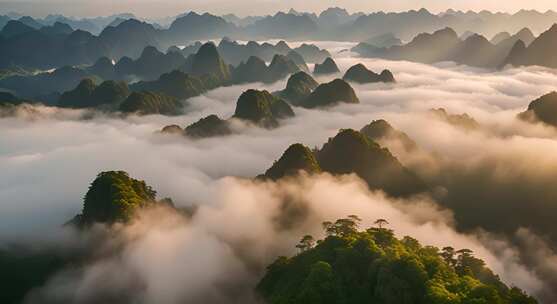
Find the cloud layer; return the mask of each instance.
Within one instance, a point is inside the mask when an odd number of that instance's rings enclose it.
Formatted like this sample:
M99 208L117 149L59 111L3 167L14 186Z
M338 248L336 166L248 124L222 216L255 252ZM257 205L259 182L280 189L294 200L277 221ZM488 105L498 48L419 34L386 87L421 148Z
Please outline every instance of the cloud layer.
M270 86L259 84L221 88L191 100L192 105L187 115L176 117L153 116L120 118L103 115L84 120L82 112L41 107L15 117L0 119L0 238L4 242L25 238L32 240L54 239L61 224L80 212L84 192L97 173L104 170L126 170L135 178L143 179L159 191L159 197L171 196L179 206L200 205L199 213L190 222L169 213L161 223L148 213L133 226L120 228L121 244L106 257L76 272L64 272L52 280L47 287L32 296L49 298L53 289L78 290L83 293L58 294L86 301L94 288L104 290L108 296L122 296L111 289L108 278L116 278L122 289L140 290L143 300L159 299L161 303L175 303L178 299L204 297L208 302L221 303L224 298L245 301L264 266L280 254L291 254L299 237L308 231L318 235L320 222L356 213L369 222L381 217L388 218L399 235L410 235L430 245L471 248L510 284L515 284L547 299L556 299L550 288L557 283L555 267L556 254L544 234L550 227L534 226L527 219L503 223L504 218L493 218L494 227L490 227L481 215L467 216L466 212L489 203L500 209L507 198L503 192L512 189L524 203L509 198L510 203L525 209L501 209L510 215L545 207L554 211L557 206L547 203L553 195L557 149L556 132L552 128L520 122L514 118L533 99L557 87L557 75L551 70L540 68L508 69L496 72L462 67L447 63L431 66L413 63L352 58L349 52L335 55L342 72L359 61L374 71L390 68L397 80L396 84L354 85L362 104L340 105L328 110L295 109L297 116L284 122L280 128L268 130L239 126L241 132L233 136L193 141L177 136L156 134L164 125L177 124L184 126L212 112L226 118L233 113L237 97L248 88L279 90L285 86L285 80ZM355 178L336 179L326 176L282 184L258 184L231 177L250 178L265 171L291 143L300 142L312 147L321 145L341 128L359 129L375 119L385 119L414 139L422 149L410 154L393 143L386 143L400 160L438 188L435 197L406 202L390 201L378 193L368 193ZM478 131L468 131L432 118L427 109L441 107L452 113L469 113L483 126ZM276 217L285 199L285 193L304 203L306 211L294 227ZM325 42L321 45L338 52L351 46ZM455 210L456 224L450 213L436 206L437 201ZM552 223L552 212L540 216L540 223ZM545 248L539 255L526 255L533 248ZM469 229L467 234L456 232L455 226ZM486 189L473 181L479 181L492 188ZM342 75L317 79L323 82ZM177 282L176 286L160 283L167 281ZM279 229L277 221L288 228ZM487 231L477 233L478 226Z

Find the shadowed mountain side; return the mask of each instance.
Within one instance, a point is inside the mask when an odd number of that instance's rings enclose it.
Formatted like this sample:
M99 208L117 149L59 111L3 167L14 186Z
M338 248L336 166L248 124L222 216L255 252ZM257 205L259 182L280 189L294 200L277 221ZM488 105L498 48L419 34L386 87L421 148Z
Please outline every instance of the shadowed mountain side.
M267 128L272 128L278 126L278 120L294 116L294 113L291 107L283 100L274 96L267 91L248 90L241 95L238 100L235 112L233 117L239 119Z
M427 191L428 187L414 173L407 169L392 155L388 149L381 147L362 133L349 129L339 131L335 137L330 139L317 153L317 158L322 170L334 174L346 174L355 173L365 181L371 189L381 189L390 195L397 196L405 196Z
M186 99L200 95L212 87L212 82L209 86L203 79L178 71L173 71L173 72L161 75L159 79L154 81L143 81L130 85L130 88L134 91L147 91L160 92L179 99Z
M277 95L282 98L288 101L294 105L298 105L301 101L305 99L317 88L319 84L308 74L304 72L299 72L294 74L288 79L286 88L283 90L278 92Z
M48 73L42 73L35 75L27 75L23 76L17 75L0 79L0 87L12 91L17 95L25 98L42 100L44 96L56 95L60 93L74 88L85 78L89 78L96 79L96 77L81 69L70 67L64 67ZM59 96L54 96L51 98L47 98L48 103L55 104L57 101Z
M351 49L364 57L374 57L395 60L406 60L424 63L433 63L445 61L453 61L457 63L476 67L491 68L497 68L502 66L509 61L507 57L514 52L510 52L519 41L531 42L534 38L530 30L524 29L505 39L500 40L497 44L493 44L484 37L480 35L472 33L464 39L458 36L454 30L450 28L447 28L430 33L423 33L418 35L408 44L386 48L381 48L364 43L358 45Z
M557 55L554 51L557 46L557 23L548 30L543 33L530 44L528 45L519 41L514 44L511 52L505 62L507 64L511 64L515 66L525 66L536 65L554 68L557 68Z
M230 121L222 119L216 115L212 114L197 121L189 125L183 129L177 125L169 125L162 128L161 133L166 134L176 134L188 137L194 139L199 139L215 137L225 136L233 134Z
M366 182L371 189L380 189L393 196L406 196L428 191L426 184L412 172L404 167L387 149L380 146L362 133L349 129L339 130L337 135L329 140L321 149L314 152L300 144L292 145L282 156L264 175L264 177L275 179L295 174L301 170L310 173L327 172L335 175L339 174L356 174Z
M241 63L236 67L231 70L232 78L231 82L235 84L240 84L244 83L257 82L272 83L287 77L301 70L300 66L288 57L283 55L275 55L270 65L268 67L263 60L257 57L252 56L245 62Z
M301 15L279 12L273 16L267 16L246 27L246 34L257 37L301 39L310 37L318 32L318 27L314 20L313 20L307 15Z
M262 177L269 178L275 180L288 176L296 175L301 171L311 174L321 172L321 169L312 151L307 147L301 144L293 144L284 152L280 159L273 164L271 168L268 169Z
M300 101L298 105L305 108L327 107L336 105L339 103L359 103L359 100L353 88L345 81L341 79L336 79L331 82L319 85L308 97Z
M306 62L316 63L319 62L323 62L326 58L330 58L331 54L326 50L325 49L321 49L313 44L308 44L304 43L298 47L293 49L293 50L302 56Z
M230 78L230 72L229 67L224 61L220 55L216 47L213 43L207 43L202 46L194 56L192 60L191 69L191 73L196 76L211 75L216 77L222 82L227 82Z
M148 115L157 114L170 116L183 114L183 104L173 97L160 93L143 91L141 92L134 92L120 105L119 110L124 113L132 113L140 115Z
M245 62L241 62L237 67L232 69L232 76L233 82L238 84L254 82L261 81L267 78L267 76L261 76L267 74L268 70L266 63L258 57L252 56Z
M384 70L379 74L369 70L362 64L358 64L349 68L343 77L344 81L350 81L362 84L369 83L375 83L379 82L390 83L395 81L393 74L388 70Z
M331 57L327 57L321 64L316 64L314 68L314 72L312 72L316 75L321 75L332 74L340 72L339 68L335 62Z
M19 98L16 96L10 93L6 92L1 92L0 90L0 108L5 107L10 107L19 105L25 103L33 103L33 101L28 100Z
M114 66L108 57L102 57L93 65L85 70L104 79L120 79L143 80L152 80L157 79L161 75L172 71L182 66L186 63L186 59L179 53L173 52L169 52L165 54L159 51L154 46L148 46L143 51L138 59L134 60L128 57L122 57Z
M275 55L287 55L294 50L303 59L304 65L306 62L313 63L321 62L326 58L332 55L327 50L319 48L312 44L303 44L296 48L292 48L284 41L280 41L275 44L266 42L260 43L256 41L249 41L245 44L239 43L226 37L221 39L217 47L218 51L226 62L233 65L237 65L248 60L252 55L260 58L267 62L271 61ZM198 41L187 46L183 50L173 48L171 49L182 54L186 57L198 51L202 44Z
M87 78L81 81L79 85L74 89L63 93L59 99L58 106L72 108L92 108L105 105L108 106L117 106L129 96L130 90L125 82L106 81L97 86L92 79Z
M299 71L300 71L300 67L297 64L287 57L283 55L275 55L270 65L269 65L267 74L265 77L265 82L271 83L279 80Z
M280 120L289 118L295 116L295 113L287 102L270 94L268 91L260 91L251 89L246 91L238 98L234 115L229 120L224 120L215 115L210 115L195 122L183 129L176 125L169 125L164 127L160 132L168 134L181 134L196 139L229 135L233 133L232 124L233 120L239 120L253 126L270 129L280 126Z
M165 34L171 44L183 43L184 41L214 39L212 38L227 36L235 34L239 29L233 24L220 17L208 13L200 14L194 12L190 12L181 16L180 16L174 20Z
M557 93L555 91L542 96L531 102L525 112L519 114L519 118L529 121L534 122L542 122L552 126L557 127Z
M298 52L294 51L291 51L285 56L293 62L303 71L309 73L309 69L306 63L303 58Z
M225 136L231 134L232 132L228 121L220 119L217 115L210 115L186 127L184 131L186 136L194 138L203 138L219 136Z
M317 15L312 13L280 12L272 16L254 16L240 26L224 18L207 13L200 14L193 12L178 15L174 20L167 19L168 29L155 23L151 24L134 19L133 15L127 14L79 20L62 16L50 16L39 21L29 17L12 20L8 17L0 18L0 25L6 24L0 43L0 68L14 65L45 69L55 68L66 65L92 64L102 56L117 60L123 57L137 58L145 47L152 46L163 49L189 41L218 39L226 36L244 40L266 40L276 38L294 40L318 40L367 41L367 46L380 47L390 47L399 43L398 39L409 40L423 32L432 32L444 27L451 27L457 32L481 33L489 37L501 32L516 32L528 25L534 32L540 32L550 27L557 18L557 14L551 11L543 13L523 10L515 14L495 13L484 11L478 13L451 11L435 14L424 9L393 13L378 12L367 14L359 13L349 14L341 9L334 8ZM312 46L302 46L295 50L308 62L322 62L329 54ZM230 64L237 64L254 55L268 61L276 54L286 55L289 49L271 53L267 59L260 54L248 53L242 56L222 54ZM497 42L508 36L499 36ZM268 44L261 48L265 49L273 45Z
M399 141L402 145L406 151L415 151L418 147L416 143L405 133L395 129L388 122L384 120L375 120L361 129L360 132L368 137L374 141L378 142L387 141Z
M493 38L489 41L493 44L497 44L511 37L511 34L507 32L501 32L492 37Z
M391 33L388 33L376 36L370 38L363 42L365 43L372 46L380 48L385 48L403 44L401 40Z

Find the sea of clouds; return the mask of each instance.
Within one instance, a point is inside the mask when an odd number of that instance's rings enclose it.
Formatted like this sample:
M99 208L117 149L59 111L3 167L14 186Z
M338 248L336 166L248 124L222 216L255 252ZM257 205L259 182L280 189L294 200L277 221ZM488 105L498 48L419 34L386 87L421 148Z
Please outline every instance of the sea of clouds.
M307 110L295 107L296 116L272 131L237 124L238 133L227 137L195 140L157 133L164 125L177 124L183 127L209 114L227 118L233 114L237 98L248 88L276 91L285 87L286 80L270 85L253 84L220 88L190 100L187 114L175 117L149 116L125 118L83 111L37 107L0 120L0 242L5 243L19 242L74 249L76 242L101 253L99 258L79 269L65 270L28 296L28 302L98 302L99 298L132 300L138 303L244 303L256 300L251 292L267 265L279 255L292 255L299 238L308 232L321 237L320 222L358 213L365 228L378 218L388 219L398 236L409 235L428 245L470 248L509 284L519 286L549 303L557 298L552 286L557 285L557 255L544 234L532 228L528 221L504 224L515 231L504 235L495 227L470 225L464 234L458 222L463 200L473 209L476 204L500 204L504 198L513 207L530 208L502 194L491 197L477 183L493 187L493 193L522 191L518 198L555 195L552 185L557 177L557 131L545 126L529 124L516 119L516 114L524 110L530 101L557 88L557 74L553 70L535 67L494 71L470 68L448 63L434 65L355 58L347 51L349 44L326 42L319 46L331 49L342 72L359 61L377 73L388 67L398 81L394 84L353 85L362 103L341 105L325 110ZM355 177L307 176L279 183L254 182L250 178L262 173L293 143L299 142L311 147L319 147L342 128L359 129L376 119L385 119L416 141L421 151L408 152L395 143L385 143L402 162L432 184L449 176L451 181L435 196L393 201L379 192L371 192ZM62 224L81 212L82 200L88 186L98 173L107 170L125 170L134 178L143 179L163 197L171 197L178 206L200 206L195 216L190 220L164 209L143 212L132 225L111 228L116 240L98 245L98 239L61 229ZM427 110L441 107L452 113L468 113L482 125L479 130L466 130L433 118ZM280 216L293 197L300 215L288 221ZM451 197L452 193L470 193L477 190L479 195ZM331 80L339 75L316 78L320 83ZM442 202L449 206L454 203L454 213L436 203ZM106 233L101 226L95 233Z

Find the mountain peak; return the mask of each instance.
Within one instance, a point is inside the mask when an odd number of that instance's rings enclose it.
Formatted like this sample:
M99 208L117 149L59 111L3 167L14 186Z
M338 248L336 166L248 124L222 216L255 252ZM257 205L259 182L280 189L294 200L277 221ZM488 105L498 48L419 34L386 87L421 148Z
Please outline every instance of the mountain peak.
M288 176L296 175L300 170L311 174L320 172L321 170L319 165L312 151L307 147L302 144L297 143L290 146L288 148L283 154L280 159L273 164L272 167L267 170L264 175L266 177L275 180Z
M341 79L336 79L331 82L319 85L307 98L300 102L300 106L307 108L325 107L332 106L342 103L359 103L359 100L353 88L345 81Z
M272 95L267 90L260 91L252 89L249 89L240 96L237 102L235 113L233 117L236 118L247 121L266 128L272 128L278 126L278 120L294 116L294 113L291 107L283 100Z
M194 75L212 75L223 81L230 79L230 71L228 66L221 57L214 43L208 42L203 44L195 55L193 61L191 70Z
M6 38L9 38L17 36L23 34L35 31L35 28L32 27L22 22L14 20L10 20L2 29L0 32L0 35Z
M546 94L531 102L528 107L526 112L520 114L519 118L520 117L527 120L540 121L547 124L552 126L557 127L557 92L553 91L547 94Z
M381 189L393 196L405 196L414 194L428 190L426 186L417 176L407 169L392 155L388 149L382 147L365 135L352 129L341 129L337 135L329 140L317 154L318 161L324 171L334 174L346 174L355 173L365 181L371 189Z
M370 83L383 82L387 83L391 82L395 82L393 74L388 70L383 70L381 74L378 74L368 69L362 64L360 63L355 65L348 69L343 78L345 80L363 84L366 83Z
M232 133L229 123L225 120L223 120L216 115L213 114L201 119L185 128L185 134L190 137L195 138L203 138L228 135Z
M156 192L143 181L131 178L125 171L109 171L100 173L91 184L89 189L85 196L84 201L83 211L81 216L82 224L91 224L96 222L105 223L110 223L130 220L135 212L140 208L155 202L156 196Z
M292 75L291 75L287 82L287 85L285 89L278 94L282 97L294 104L296 104L309 96L314 89L319 85L310 75L303 71L301 71Z
M314 74L318 75L319 74L323 75L324 74L332 74L340 72L340 71L337 65L331 57L327 57L321 64L315 64L314 70Z

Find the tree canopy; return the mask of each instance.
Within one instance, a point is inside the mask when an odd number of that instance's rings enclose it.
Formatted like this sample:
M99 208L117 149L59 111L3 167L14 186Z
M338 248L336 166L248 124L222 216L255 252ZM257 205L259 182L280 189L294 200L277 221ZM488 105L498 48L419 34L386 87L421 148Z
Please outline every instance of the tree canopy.
M396 238L392 230L373 227L363 231L358 229L359 219L356 215L330 222L323 223L326 238L315 242L312 236L306 235L296 247L300 249L299 253L292 257L280 257L267 268L267 272L257 286L256 291L267 303L276 304L288 303L313 304L337 303L424 304L534 304L538 302L518 288L506 286L480 259L474 257L471 250L463 249L458 251L421 245L418 241L410 237Z
M125 171L109 171L99 173L96 178L91 184L84 198L84 203L82 215L80 216L81 222L85 224L95 222L110 223L118 221L126 221L130 219L135 211L150 204L156 203L156 191L154 190L143 181L132 178Z

